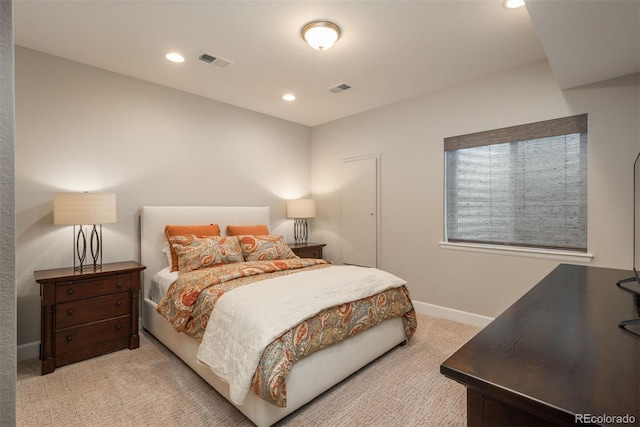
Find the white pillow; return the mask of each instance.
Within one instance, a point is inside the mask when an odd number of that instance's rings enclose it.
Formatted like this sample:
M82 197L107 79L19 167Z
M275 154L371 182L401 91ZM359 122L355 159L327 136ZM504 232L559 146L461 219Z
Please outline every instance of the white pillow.
M162 250L161 252L164 254L165 254L167 261L167 266L171 266L172 262L172 258L170 249L168 245L165 245Z

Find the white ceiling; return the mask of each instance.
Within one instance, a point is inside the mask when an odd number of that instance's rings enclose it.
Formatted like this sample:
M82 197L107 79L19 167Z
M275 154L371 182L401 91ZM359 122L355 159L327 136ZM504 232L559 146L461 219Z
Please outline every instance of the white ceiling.
M611 66L599 67L595 78L600 79L638 72L638 0L569 1L532 0L535 28L526 8L511 10L502 7L502 0L324 1L202 1L180 0L109 1L13 0L15 44L309 126L313 126L439 89L547 57L564 88L575 85L576 64L591 60L591 51L581 51L566 61L566 51L581 40L563 18L581 16L578 3L607 3L606 7L585 9L590 21L600 22L596 32L584 27L579 35L587 33L612 57L609 38L636 34L635 41L626 43L624 52L635 49L635 69L633 56ZM343 36L330 50L319 52L308 47L299 36L301 26L312 19L331 19L343 28ZM196 59L203 51L233 62L225 68L219 68ZM163 56L170 51L178 51L187 58L183 64L170 63ZM342 82L353 88L335 95L327 90ZM295 102L282 101L282 95L290 92L298 96ZM583 25L585 19L574 19L567 21L573 26ZM623 16L622 27L633 27L622 31L614 18ZM578 80L581 84L595 77L582 75ZM573 4L557 8L557 3Z
M561 88L566 89L640 72L640 0L567 1L527 0L527 8L534 24L556 78Z

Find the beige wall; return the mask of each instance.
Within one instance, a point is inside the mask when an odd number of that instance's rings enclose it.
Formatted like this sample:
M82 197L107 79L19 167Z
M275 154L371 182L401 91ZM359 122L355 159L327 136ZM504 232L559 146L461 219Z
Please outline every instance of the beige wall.
M292 226L285 218L285 199L308 195L310 188L310 128L303 126L33 51L16 47L16 184L18 332L18 344L34 343L40 339L39 289L33 280L33 270L72 266L72 228L53 225L52 196L57 191L103 191L117 193L117 223L103 226L104 262L139 259L139 210L142 205L239 205L270 206L273 231L291 238Z
M590 265L631 268L632 164L640 144L638 121L638 75L562 92L545 60L317 127L313 129L21 48L16 49L16 173L18 344L39 341L39 297L32 270L71 265L71 228L52 226L52 195L58 191L112 191L118 194L118 222L104 227L104 262L139 258L139 207L146 204L270 205L273 230L290 238L291 224L285 220L285 199L306 195L311 189L318 202L318 217L311 222L311 240L327 242L326 253L332 261L341 263L340 176L343 158L375 153L381 153L382 233L381 267L408 279L414 300L494 318L557 265L559 261L444 250L437 245L443 238L443 143L444 137L589 112L589 249L595 256Z
M408 280L413 298L418 301L491 317L498 315L559 263L553 260L444 250L438 244L443 238L443 138L452 136L584 113L589 113L589 215L588 246L594 257L589 265L623 268L632 268L632 167L640 142L638 125L639 109L638 75L566 91L560 91L546 60L528 65L313 128L312 133L312 193L318 201L319 218L314 220L312 240L327 241L326 253L335 261L341 261L340 176L343 158L374 153L381 153L381 191L382 253L380 266Z

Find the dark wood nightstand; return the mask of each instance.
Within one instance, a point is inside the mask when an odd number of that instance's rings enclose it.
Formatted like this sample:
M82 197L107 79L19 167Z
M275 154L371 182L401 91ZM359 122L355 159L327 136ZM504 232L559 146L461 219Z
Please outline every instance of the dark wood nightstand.
M288 245L295 254L301 258L312 258L323 259L323 247L327 245L323 243L313 243L310 242L306 243L288 243Z
M140 272L147 267L129 260L125 262L103 264L101 269L95 270L91 267L78 272L72 268L65 268L34 271L35 281L40 284L41 304L41 343L40 354L43 375L53 372L57 367L125 348L134 349L139 347L138 323L140 278Z

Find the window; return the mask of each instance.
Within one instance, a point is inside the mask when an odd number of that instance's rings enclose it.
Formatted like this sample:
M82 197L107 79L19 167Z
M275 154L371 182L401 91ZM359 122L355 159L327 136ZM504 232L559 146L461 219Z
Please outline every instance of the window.
M444 139L445 159L445 228L447 241L528 247L587 252L587 115L581 115Z

